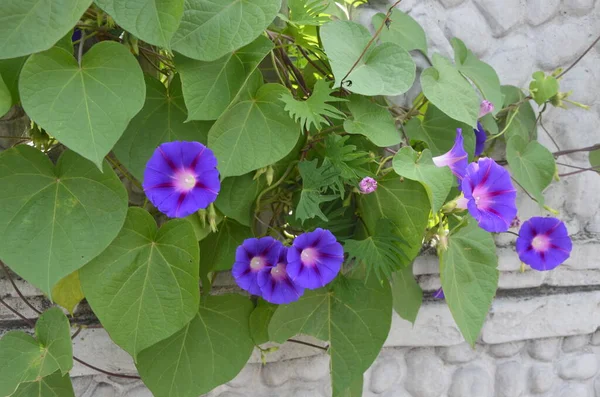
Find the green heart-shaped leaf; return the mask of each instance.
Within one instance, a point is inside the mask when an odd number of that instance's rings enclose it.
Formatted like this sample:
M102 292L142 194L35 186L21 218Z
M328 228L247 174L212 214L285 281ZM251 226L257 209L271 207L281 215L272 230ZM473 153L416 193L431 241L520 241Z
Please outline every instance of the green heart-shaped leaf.
M0 5L0 15L3 21L0 25L0 59L14 58L46 50L53 46L56 42L69 32L91 4L93 0L1 0Z
M0 258L22 277L49 295L58 281L81 267L104 250L118 233L125 219L128 204L127 193L120 180L105 161L102 173L90 162L70 150L63 154L55 167L45 155L31 147L22 145L0 153L0 182L3 187L0 191L0 238Z
M352 119L344 121L344 129L351 134L360 134L365 136L375 144L380 147L387 147L399 144L401 140L400 132L396 128L394 120L390 112L385 108L362 96L352 96L348 105L348 107L352 115Z
M143 108L131 121L114 148L114 153L122 163L138 180L142 181L146 164L158 146L163 143L179 140L184 141L198 141L206 144L208 131L212 123L195 121L186 123L187 113L183 99L179 75L175 75L167 87L157 79L146 75L145 79L146 85L146 101Z
M221 189L215 203L217 207L224 215L233 219L246 226L251 226L253 222L254 207L255 201L260 193L266 186L265 178L254 178L254 173L250 173L239 176L226 178L221 182Z
M409 53L398 45L391 43L383 43L377 46L372 44L363 55L363 51L372 38L367 28L357 23L349 21L334 21L326 24L322 27L320 33L324 48L330 60L336 81L335 86L339 87L343 80L344 89L367 96L382 95L398 95L407 91L414 83L416 67ZM359 57L359 62L354 66Z
M411 265L394 273L392 283L393 306L395 311L404 319L414 324L423 300L423 292L419 284L416 280L413 274L413 266Z
M254 344L250 336L249 319L253 306L248 298L240 295L231 294L218 296L209 296L204 299L196 316L188 325L171 337L143 351L138 357L137 368L144 382L156 397L197 397L234 378L246 364L253 350Z
M50 375L42 378L33 382L22 383L17 390L11 397L75 397L73 386L69 374L63 375L58 371Z
M379 39L383 42L391 42L397 44L408 51L419 50L426 55L428 51L426 35L423 29L418 22L408 15L396 8L394 8L391 13L389 26L384 27L380 34ZM378 13L373 17L372 22L375 29L378 29L384 21L385 17L384 13Z
M19 84L19 89L24 109L31 118L49 133L71 149L92 161L100 168L104 157L112 148L122 134L129 122L140 110L144 104L145 96L145 86L142 72L136 60L127 48L115 42L106 41L95 45L83 56L81 68L71 53L57 47L29 57L22 69Z
M179 27L172 40L172 48L188 57L205 61L213 61L248 44L258 37L274 20L281 7L281 0L221 0L217 1L209 0L185 0L184 13Z
M549 75L545 75L545 73L541 71L536 71L532 76L534 80L530 82L529 88L531 95L537 104L541 105L559 93L559 83L556 77Z
M132 207L120 233L106 250L80 270L81 283L88 302L113 340L135 358L144 349L172 335L186 325L197 313L199 301L198 245L191 223L183 219L170 220L158 229L155 221L150 214L143 209Z

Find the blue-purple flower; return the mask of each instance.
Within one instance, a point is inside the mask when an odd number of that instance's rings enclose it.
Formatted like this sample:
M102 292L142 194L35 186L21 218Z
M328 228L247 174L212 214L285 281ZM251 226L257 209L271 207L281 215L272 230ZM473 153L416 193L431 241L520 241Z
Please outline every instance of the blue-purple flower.
M474 129L474 131L476 139L476 144L475 151L474 155L477 157L481 155L484 151L485 143L487 139L487 135L481 123L479 121L477 124L477 129Z
M144 174L143 188L148 198L158 209L169 217L180 218L185 217L199 210L207 207L215 201L220 190L219 172L216 168L217 160L212 151L202 144L198 142L175 141L161 144L154 152L147 164Z
M445 299L445 295L441 286L435 293L434 291L433 298L438 299Z
M566 227L563 222L556 218L548 217L533 217L523 223L519 231L519 236L516 241L516 249L521 261L527 264L536 270L542 271L551 270L555 268L569 258L572 248L572 242Z
M287 304L298 300L304 294L304 289L292 281L287 272L287 257L288 247L281 246L278 260L274 267L265 268L259 272L257 280L261 295L266 301L276 304Z
M516 202L516 191L513 185L508 171L489 158L480 158L479 160L468 165L465 176L462 181L462 188L469 212L477 221L480 227L489 232L503 232L508 230L517 213Z
M453 146L450 151L442 155L434 157L432 160L437 167L441 167L448 166L454 175L455 175L461 180L464 176L465 170L468 164L468 155L464 149L463 142L462 129L457 128L455 141Z
M480 118L484 116L489 113L493 112L494 108L494 105L490 102L486 100L483 100L480 105L479 118Z
M238 286L253 295L261 295L261 290L258 283L258 275L262 270L267 271L277 265L280 252L283 246L280 242L270 237L264 237L259 239L255 238L246 239L236 250L235 262L232 268L232 274Z
M343 248L332 233L328 230L318 228L313 231L305 233L295 238L292 247L289 248L287 258L288 260L287 271L292 280L299 286L310 289L316 289L324 286L333 280L339 272L344 259L344 253Z
M370 177L366 177L361 180L359 184L360 192L363 194L369 194L375 191L376 191L378 185L376 180L374 178Z

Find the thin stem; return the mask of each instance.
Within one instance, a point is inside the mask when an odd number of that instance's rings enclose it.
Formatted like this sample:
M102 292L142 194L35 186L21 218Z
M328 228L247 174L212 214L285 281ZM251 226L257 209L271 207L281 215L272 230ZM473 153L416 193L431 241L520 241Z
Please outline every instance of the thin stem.
M325 347L310 343L294 339L289 339L286 341L290 342L307 346L319 349L324 351L328 351L328 347Z
M563 166L576 169L583 170L588 170L588 168L581 167L564 163L558 162L555 163L558 165ZM598 168L597 166L596 168Z
M511 178L526 194L530 199L536 202L539 202L521 185L515 178L511 177Z
M293 161L292 161L280 179L264 190L260 193L256 200L256 203L255 212L257 212L261 209L260 203L262 198L265 194L279 186L287 177L293 168L298 162L297 160Z
M325 77L329 77L329 73L326 72L311 59L309 54L299 45L296 45L297 48L310 65L311 65Z
M145 53L145 52L141 51L140 53L152 67L153 67L160 73L166 76L169 76L169 73L166 72L152 61Z
M122 168L118 162L110 157L111 156L106 156L106 158L113 167L117 168L125 178L129 179L134 185L140 189L142 189L141 185L135 178Z
M512 123L519 111L518 107L510 117L507 124L505 126L503 130L499 133L491 136L485 141L488 142L501 136L506 132Z
M545 127L543 123L543 121L541 113L540 112L539 119L539 123L542 128L547 135L551 140L558 150L561 150L560 146L557 143L550 133Z
M15 309L9 305L1 298L0 299L0 304L4 305L4 306L28 324L31 328L35 328L35 324L33 320L26 317Z
M74 334L71 336L71 340L73 340L79 335L83 328L84 327L79 326L78 327Z
M600 144L595 144L595 145L578 149L573 149L561 150L553 153L554 157L558 157L564 155L580 152L586 152L598 150L600 149Z
M580 62L592 49L600 40L600 36L598 36L590 46L586 49L582 55L575 60L573 64L572 64L565 70L559 74L556 78L559 79L562 77Z
M42 313L28 301L17 286L12 277L9 270L5 264L1 261L0 260L0 265L3 269L13 287L14 290L27 306L29 306L32 310L38 314Z
M104 374L106 375L118 377L122 378L135 379L142 379L138 376L132 375L127 375L116 373L111 372L101 369L90 364L74 356L73 355L73 360L74 360L87 367Z
M506 233L514 235L518 237L519 237L519 234L512 231L506 231L502 233Z
M78 50L78 54L77 58L79 66L81 67L83 51L83 49L86 37L85 29L80 29L81 33L81 38L79 44Z
M590 167L588 168L570 172L569 173L559 174L559 177L564 177L581 173L588 171L593 171L598 172L600 169L600 167Z

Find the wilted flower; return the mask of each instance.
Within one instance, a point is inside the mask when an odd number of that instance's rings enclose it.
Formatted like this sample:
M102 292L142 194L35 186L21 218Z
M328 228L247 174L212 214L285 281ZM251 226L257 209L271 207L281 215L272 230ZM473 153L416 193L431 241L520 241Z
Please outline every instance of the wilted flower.
M464 177L465 170L468 164L468 155L464 149L463 142L462 129L457 127L455 141L453 146L450 151L442 155L434 157L432 160L437 167L441 167L448 166L454 175L461 179Z
M517 213L516 202L516 191L513 185L508 171L489 158L482 158L475 162L471 163L467 168L465 176L462 181L462 188L469 212L477 221L480 227L489 232L503 232L507 230Z
M304 294L304 288L297 285L292 281L287 272L287 247L281 246L278 260L274 267L269 268L265 268L258 273L257 281L261 292L261 296L268 302L276 304L287 304L298 300Z
M433 298L438 299L445 299L445 295L441 286L433 295Z
M517 216L515 216L515 217L512 221L510 225L510 228L517 228L521 226L521 221L519 217Z
M161 144L154 152L145 167L143 188L148 198L158 209L169 217L182 218L207 207L215 201L220 190L219 172L216 168L217 160L212 151L202 144L198 142L175 141Z
M480 118L484 116L489 113L493 112L494 108L494 105L490 102L486 100L483 100L480 105L479 118Z
M377 181L374 179L370 177L365 177L360 181L359 186L360 190L362 194L369 194L373 192L377 189Z
M236 250L235 262L232 268L232 274L239 287L254 295L261 295L261 291L258 284L257 278L259 273L264 270L267 271L277 265L282 244L271 237L264 237L259 239L255 238L246 239Z
M312 289L323 287L334 279L340 271L344 258L344 253L343 248L332 233L328 230L318 228L313 231L305 233L295 238L292 247L289 248L287 258L288 260L287 271L293 281L298 285L305 288Z
M572 248L572 241L563 222L556 218L550 217L534 217L524 222L519 232L519 236L516 241L516 249L521 261L527 264L536 270L543 271L553 269L565 261L570 255Z
M487 139L487 135L481 123L479 121L477 124L477 129L474 129L474 131L476 138L475 156L479 156L483 153L485 145L485 143Z

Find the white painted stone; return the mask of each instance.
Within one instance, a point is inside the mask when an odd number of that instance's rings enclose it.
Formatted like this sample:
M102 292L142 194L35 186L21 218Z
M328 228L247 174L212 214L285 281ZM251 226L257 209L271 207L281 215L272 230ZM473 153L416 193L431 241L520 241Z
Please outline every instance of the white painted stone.
M473 360L478 356L478 352L474 349L467 343L458 344L458 345L439 348L436 349L437 354L447 363L453 364L469 362Z
M531 357L537 360L544 361L552 361L557 355L559 351L559 347L561 343L561 339L557 338L546 338L544 339L539 339L533 340L528 343L528 351Z
M500 358L504 358L511 357L517 354L522 350L526 343L522 341L518 341L516 342L511 342L499 344L495 344L490 346L490 353L494 356Z
M408 369L405 384L405 388L415 397L439 397L444 390L448 387L448 375L441 359L435 355L433 349L412 349L406 355L406 360Z
M395 382L402 376L401 369L397 360L393 357L386 357L386 358L378 360L371 370L370 390L375 393L379 394L385 392L390 389Z
M476 7L469 2L460 7L454 8L448 11L448 19L445 30L446 36L449 40L454 36L464 41L465 45L478 56L484 55L490 47L492 47L493 41L490 30L484 18Z
M596 397L600 397L600 377L597 377L594 382L594 386L595 394Z
M448 393L448 397L491 397L493 394L490 384L491 384L491 377L485 370L479 367L465 367L457 370L453 375L453 379Z
M78 377L74 377L71 379L73 386L75 394L75 396L83 396L93 383L93 380L91 376L82 376Z
M567 384L560 388L558 392L555 396L558 397L591 397L591 393L586 385L578 384Z
M535 69L535 59L536 49L528 36L521 34L514 34L501 39L501 43L492 54L493 55L484 58L496 71L500 77L502 84L513 85L521 87L526 85ZM519 68L514 66L519 64Z
M600 62L600 54L596 51L591 51L572 69L561 79L560 83L561 91L573 91L570 98L578 102L589 105L597 104L600 99L589 87L600 87L600 70L596 67ZM564 117L568 121L570 111L565 114L557 114ZM598 113L598 106L591 111Z
M537 49L537 61L544 69L551 70L560 67L565 67L586 49L594 38L584 26L579 25L576 21L571 21L557 26L550 24L541 26L535 36Z
M495 386L496 392L495 397L517 397L521 396L525 388L524 372L521 363L514 361L508 361L497 366L495 377Z
M550 390L553 386L556 380L556 376L553 369L552 365L539 364L532 366L529 372L529 387L530 391L534 394L541 394L546 392Z
M247 387L257 377L260 370L260 365L247 364L241 371L234 379L227 383L227 385L234 388L238 388Z
M436 1L421 1L416 3L410 15L422 26L427 36L429 52L434 54L435 52L452 59L453 57L453 49L444 34L445 24L447 20L445 16L447 11Z
M586 15L588 12L592 10L594 6L595 0L564 0L563 4L564 9L568 12L575 15L580 16Z
M146 387L142 386L140 386L128 391L127 396L128 397L153 397L153 394Z
M243 395L238 393L227 391L226 392L219 394L218 397L247 397Z
M560 0L527 0L527 20L530 25L537 26L553 18L558 13L560 2Z
M592 378L598 371L598 357L592 353L586 353L577 356L564 358L558 363L558 373L561 378L568 380L584 380Z
M111 385L107 383L99 383L93 393L93 397L115 397L117 396L115 388Z
M493 32L495 37L499 37L503 36L512 28L520 22L525 14L523 5L520 0L504 0L500 2L493 0L474 0L476 5L477 5L486 19Z
M104 329L84 329L73 341L73 349L74 355L84 361L111 372L123 374L137 374L137 371L130 355L115 344L112 341ZM71 376L96 375L96 371L75 362L73 368L70 372Z
M591 344L595 346L599 346L600 344L600 329L599 329L595 331L591 338Z
M562 350L565 352L573 352L581 349L589 343L590 339L590 335L585 334L583 335L579 335L571 336L564 338L562 345Z
M276 387L280 386L288 381L293 376L294 372L292 366L289 362L287 365L280 365L280 363L268 363L262 367L261 373L261 377L264 384L270 387Z
M293 390L290 395L290 397L322 397L323 395L317 390L315 389L300 388Z
M440 0L440 1L444 6L446 8L451 8L461 4L464 3L465 0ZM449 19L451 19L450 17Z

